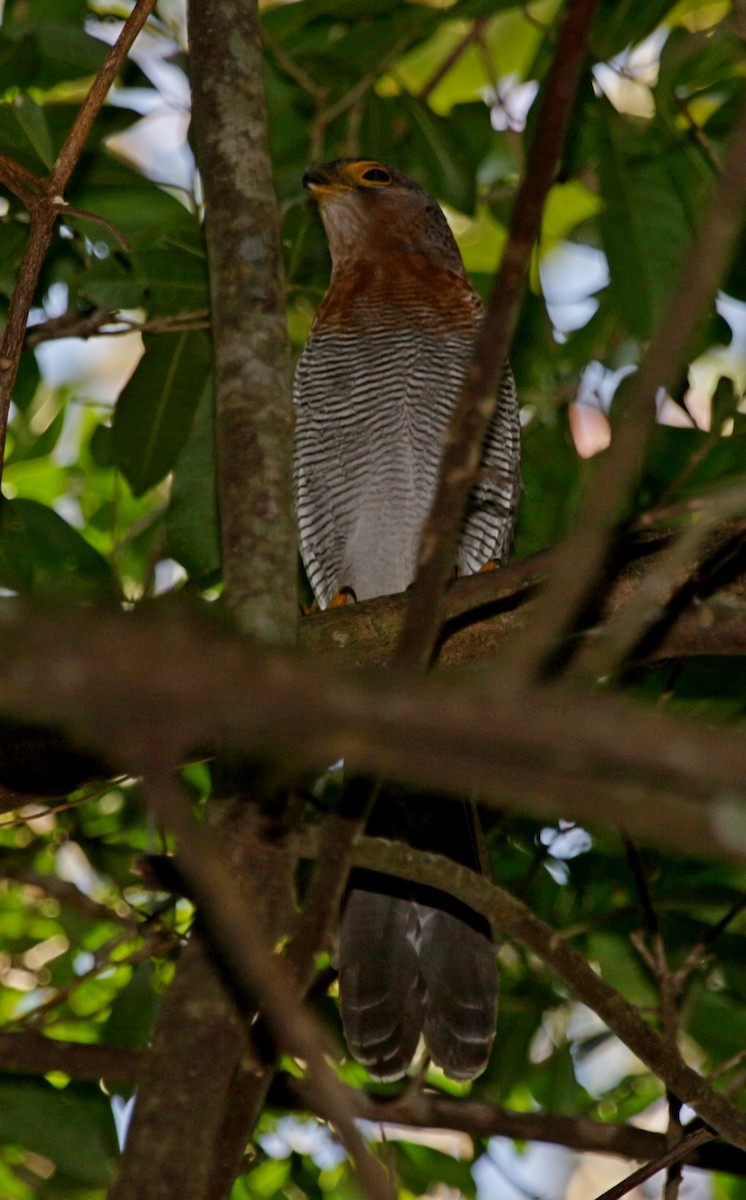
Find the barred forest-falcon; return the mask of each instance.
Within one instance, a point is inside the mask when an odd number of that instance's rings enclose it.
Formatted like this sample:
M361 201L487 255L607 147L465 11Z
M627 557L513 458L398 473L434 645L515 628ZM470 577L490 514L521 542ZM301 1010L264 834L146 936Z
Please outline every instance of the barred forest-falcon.
M332 257L331 283L317 314L296 372L296 501L302 557L311 586L322 609L345 589L358 600L404 591L414 578L421 530L434 497L446 428L470 362L483 311L443 212L430 194L400 172L378 161L341 159L307 171L303 181L318 203ZM495 948L485 919L441 892L408 885L380 873L356 871L352 875L340 929L340 996L345 1035L352 1054L378 1079L395 1079L409 1067L422 1035L431 1058L453 1079L471 1079L486 1067L495 1031L498 983ZM519 487L520 433L514 381L506 366L483 453L479 480L472 492L454 566L466 575L505 558L511 545ZM387 787L371 818L368 832L397 837L479 869L472 813L465 805L405 798Z

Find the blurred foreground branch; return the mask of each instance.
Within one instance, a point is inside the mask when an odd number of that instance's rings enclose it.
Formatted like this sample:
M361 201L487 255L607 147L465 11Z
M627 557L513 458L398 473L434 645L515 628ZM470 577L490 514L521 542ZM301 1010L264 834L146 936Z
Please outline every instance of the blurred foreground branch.
M139 774L159 745L170 745L174 763L208 750L229 750L278 768L288 780L345 757L349 769L458 795L469 789L484 803L519 807L522 811L607 824L609 811L638 840L691 853L746 860L743 802L746 773L746 736L740 729L718 728L580 688L561 687L515 690L506 682L469 673L438 672L427 679L391 670L343 670L297 654L250 647L211 620L167 606L133 614L94 612L34 614L9 601L0 628L0 712L63 729L119 769Z

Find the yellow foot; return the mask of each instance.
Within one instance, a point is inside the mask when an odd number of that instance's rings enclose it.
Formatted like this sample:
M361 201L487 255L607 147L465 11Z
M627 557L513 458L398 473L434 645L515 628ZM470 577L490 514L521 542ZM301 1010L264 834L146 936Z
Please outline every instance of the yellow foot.
M330 603L329 607L333 608L338 607L342 607L349 603L356 601L356 597L353 589L349 587L343 587L340 591L335 594Z
M497 564L494 560L490 560L480 567L477 573L483 573L497 569ZM463 573L457 565L453 570L451 577L451 580L456 580L464 577Z

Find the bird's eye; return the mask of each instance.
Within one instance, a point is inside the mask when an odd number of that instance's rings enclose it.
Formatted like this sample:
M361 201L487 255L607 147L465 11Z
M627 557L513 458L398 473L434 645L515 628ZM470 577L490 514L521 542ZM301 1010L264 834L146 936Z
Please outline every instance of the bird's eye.
M386 184L391 182L391 176L384 170L380 168L371 168L364 172L361 178L367 182Z

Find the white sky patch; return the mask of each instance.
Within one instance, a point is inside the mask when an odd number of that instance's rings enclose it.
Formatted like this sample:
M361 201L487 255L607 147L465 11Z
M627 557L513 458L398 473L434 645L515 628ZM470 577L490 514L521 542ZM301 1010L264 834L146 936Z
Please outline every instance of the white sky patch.
M172 591L177 584L184 581L187 577L185 569L173 559L164 559L157 563L155 569L155 593L158 595Z
M91 866L88 859L79 844L73 841L66 841L58 848L55 863L55 871L59 878L76 886L80 891L89 896L98 890L100 883L99 877Z
M179 51L179 46L169 38L153 33L146 28L140 33L130 56L152 83L154 90L143 88L119 88L112 95L112 102L144 113L143 118L127 130L108 139L107 144L111 150L133 164L148 178L191 196L195 177L194 159L187 138L190 116L190 90L187 76L179 66L167 60ZM88 26L89 32L109 44L115 41L121 27L117 23L92 21Z
M661 26L635 47L629 47L608 62L595 65L593 71L596 88L607 97L619 112L651 119L655 113L655 102L652 91L658 80L660 53L670 32L667 26Z
M40 344L35 351L43 379L51 388L72 387L78 395L96 403L113 405L132 374L143 353L142 337L138 332L116 336L99 336L86 340L78 338L66 338Z
M124 1149L126 1139L136 1100L136 1094L126 1099L119 1095L112 1095L110 1103L120 1150Z
M541 262L539 267L542 289L550 318L555 329L564 334L583 327L599 307L594 295L609 284L609 271L606 257L602 251L589 246L564 241L557 244Z
M478 1200L524 1200L535 1197L539 1200L562 1200L577 1159L576 1153L565 1148L530 1142L524 1149L517 1149L514 1142L506 1138L491 1138L488 1147L488 1153L480 1157L472 1168L472 1175L476 1183Z
M519 132L524 129L529 111L538 92L538 82L533 80L522 82L515 76L508 76L499 81L497 94L489 88L485 94L485 99L490 109L490 118L493 130L500 132L510 130Z

